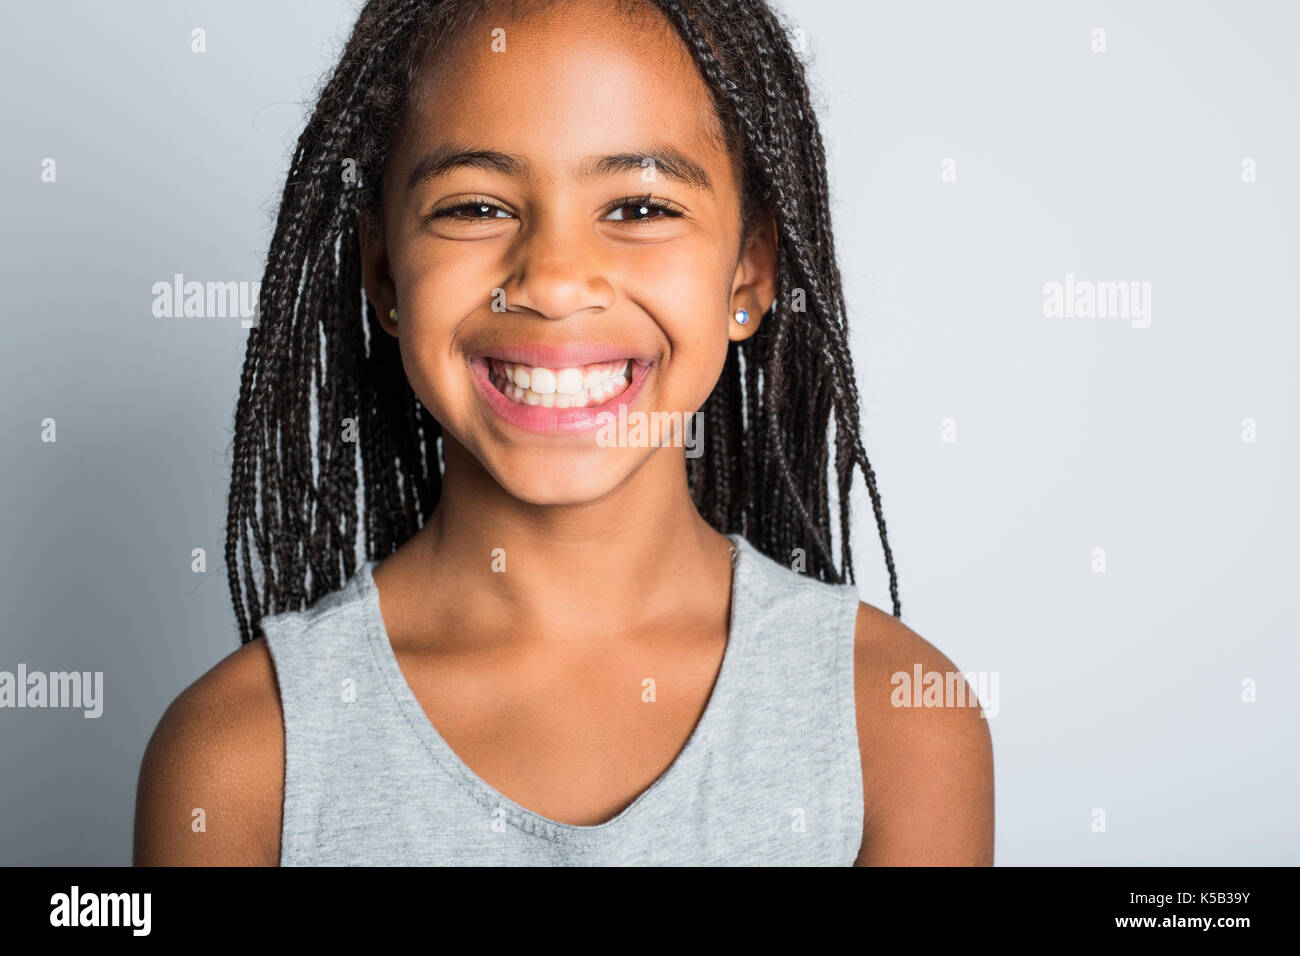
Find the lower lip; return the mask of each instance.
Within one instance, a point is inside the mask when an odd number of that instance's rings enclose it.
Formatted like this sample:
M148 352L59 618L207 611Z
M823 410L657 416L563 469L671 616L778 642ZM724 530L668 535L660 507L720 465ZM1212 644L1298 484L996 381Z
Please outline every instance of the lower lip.
M579 433L597 430L605 423L599 417L604 413L618 415L620 406L632 406L653 365L640 365L633 360L633 379L625 390L602 405L577 408L558 408L520 404L506 397L490 380L487 359L477 358L470 361L474 379L482 396L498 417L510 424L535 433Z

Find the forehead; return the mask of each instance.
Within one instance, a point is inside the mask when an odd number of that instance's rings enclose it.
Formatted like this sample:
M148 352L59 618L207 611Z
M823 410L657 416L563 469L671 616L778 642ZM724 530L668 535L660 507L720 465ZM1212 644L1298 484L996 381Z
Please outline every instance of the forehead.
M486 11L468 23L448 45L428 57L413 95L403 138L405 151L422 150L445 140L528 155L536 175L567 176L581 157L619 152L639 143L670 143L709 170L715 183L734 182L732 160L725 148L709 90L673 28L653 10L623 10L611 0L564 0L517 10Z

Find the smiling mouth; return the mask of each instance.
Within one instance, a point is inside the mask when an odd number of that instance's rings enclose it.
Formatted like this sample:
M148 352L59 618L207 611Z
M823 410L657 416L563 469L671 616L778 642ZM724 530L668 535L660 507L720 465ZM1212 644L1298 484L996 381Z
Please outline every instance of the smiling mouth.
M509 400L519 405L561 408L581 408L603 405L624 392L630 385L635 360L628 359L555 369L514 363L488 357L488 377L497 390Z

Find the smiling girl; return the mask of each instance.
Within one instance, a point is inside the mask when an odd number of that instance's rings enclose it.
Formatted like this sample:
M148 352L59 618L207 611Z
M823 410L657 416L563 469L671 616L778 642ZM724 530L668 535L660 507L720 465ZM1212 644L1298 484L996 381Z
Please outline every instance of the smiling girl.
M297 145L263 282L261 324L251 329L237 412L226 559L243 645L184 691L165 713L143 758L134 857L142 864L991 864L992 768L990 735L977 707L895 708L893 674L957 669L903 623L876 482L859 439L859 412L831 231L823 149L801 66L779 21L761 0L568 0L547 3L371 0ZM848 500L859 467L871 496L890 579L893 616L858 600L852 570ZM648 442L633 428L611 443L611 420L700 414L699 457L673 439ZM837 568L828 491L832 425L840 544Z

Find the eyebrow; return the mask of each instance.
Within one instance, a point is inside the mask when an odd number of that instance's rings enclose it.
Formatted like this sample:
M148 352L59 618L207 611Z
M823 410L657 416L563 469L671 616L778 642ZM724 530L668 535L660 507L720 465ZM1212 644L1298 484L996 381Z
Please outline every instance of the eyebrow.
M655 169L670 179L707 192L713 192L713 182L704 168L674 147L663 145L641 151L589 157L578 165L576 175L579 180L612 175L645 168L647 160L651 160ZM472 149L454 145L447 145L429 152L415 164L408 183L408 190L460 168L475 168L519 178L530 178L532 165L522 157L493 150Z

